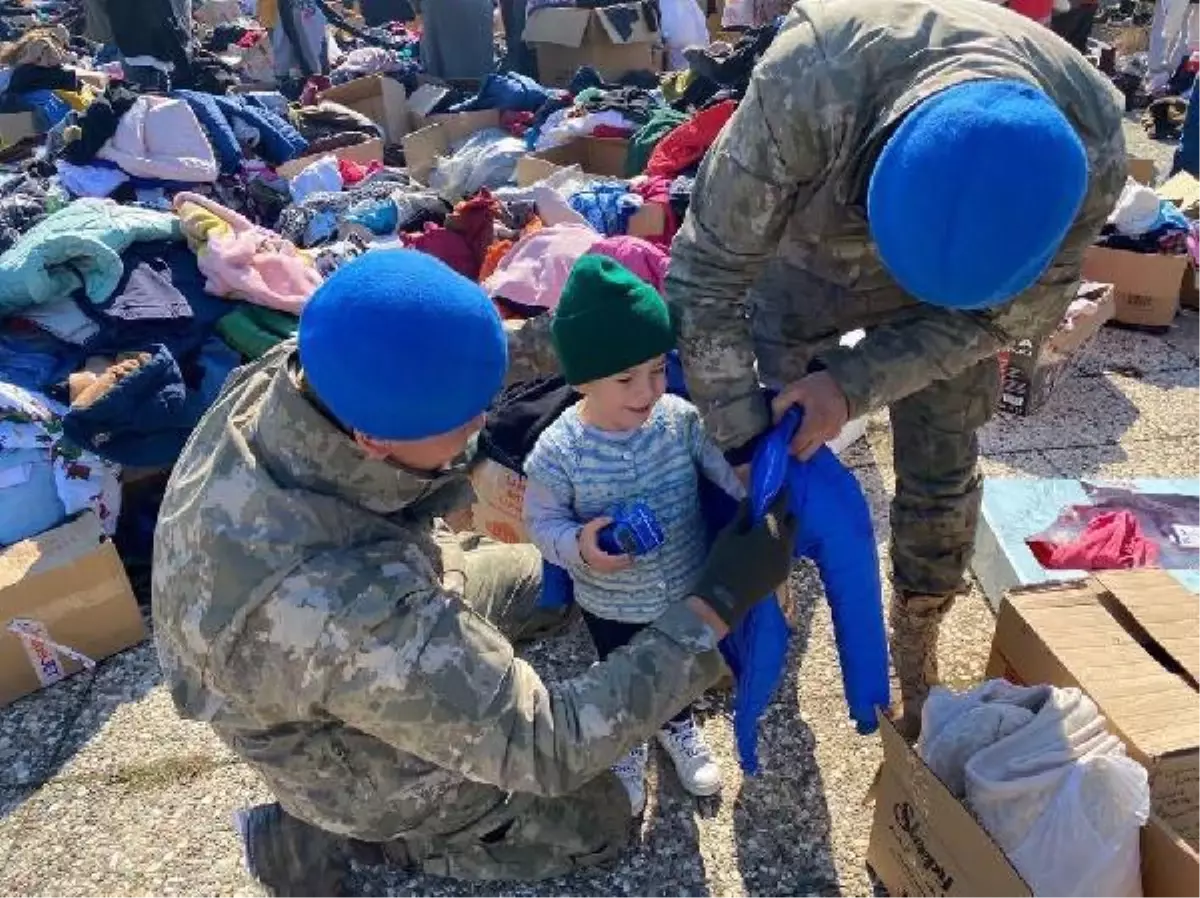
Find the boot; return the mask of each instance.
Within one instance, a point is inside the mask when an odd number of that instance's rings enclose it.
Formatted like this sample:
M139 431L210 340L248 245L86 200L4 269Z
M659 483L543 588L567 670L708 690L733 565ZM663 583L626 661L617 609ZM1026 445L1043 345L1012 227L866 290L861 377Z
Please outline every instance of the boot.
M953 602L954 596L921 595L897 592L893 597L890 610L891 654L900 689L902 715L895 719L897 729L908 742L914 743L920 735L922 709L930 687L938 683L938 660L937 655L939 626Z
M236 812L234 822L242 838L247 869L273 896L341 896L347 894L345 881L350 871L351 841L325 832L290 815L277 803L256 806Z

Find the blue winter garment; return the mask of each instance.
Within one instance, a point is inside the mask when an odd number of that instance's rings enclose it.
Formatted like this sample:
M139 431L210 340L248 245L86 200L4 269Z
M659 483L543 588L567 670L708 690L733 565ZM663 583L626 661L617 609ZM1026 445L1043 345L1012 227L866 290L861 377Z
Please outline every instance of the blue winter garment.
M490 73L475 96L449 107L449 113L494 109L504 111L535 112L556 93L532 79L514 72Z
M163 345L151 346L146 361L86 407L73 406L62 418L63 433L71 443L122 465L156 467L172 465L207 407L200 394L189 391L176 360Z
M1184 170L1195 176L1200 175L1200 79L1196 79L1189 96L1188 108L1185 116L1180 143L1174 156L1173 172Z
M585 189L570 196L568 200L569 206L584 217L590 226L606 236L622 235L627 232L629 220L643 204L639 196L630 192L624 185L598 182L592 183Z
M71 109L69 105L55 94L52 90L40 89L19 94L22 101L32 107L46 120L46 130L51 129L69 115Z
M230 174L238 170L243 160L243 154L231 122L236 118L257 130L260 136L256 152L274 166L303 155L309 144L289 122L272 111L267 104L257 98L237 95L219 96L192 90L176 90L172 95L186 102L196 115L209 138L223 173Z

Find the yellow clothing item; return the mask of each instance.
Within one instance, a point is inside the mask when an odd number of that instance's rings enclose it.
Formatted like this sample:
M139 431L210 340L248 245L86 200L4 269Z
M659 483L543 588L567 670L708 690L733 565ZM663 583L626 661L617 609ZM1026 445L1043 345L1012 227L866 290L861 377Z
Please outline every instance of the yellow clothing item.
M180 219L183 232L192 251L199 255L206 247L207 242L214 236L227 236L233 233L230 224L208 210L195 203L185 202L176 211Z
M274 28L278 21L278 5L277 0L259 0L255 12L255 16L261 25L268 30Z

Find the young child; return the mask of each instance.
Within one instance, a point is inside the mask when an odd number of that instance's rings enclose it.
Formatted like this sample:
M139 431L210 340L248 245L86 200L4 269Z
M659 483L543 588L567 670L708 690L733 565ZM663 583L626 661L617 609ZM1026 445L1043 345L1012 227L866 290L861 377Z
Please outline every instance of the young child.
M624 645L675 602L686 597L706 558L706 540L698 490L700 473L739 499L745 490L713 441L705 433L696 407L666 392L665 356L675 344L668 310L658 291L611 258L587 254L576 263L566 283L550 328L563 375L584 396L544 431L526 461L525 520L530 537L548 560L569 570L577 599L600 660ZM721 789L720 772L688 707L662 726L657 739L670 756L685 789L696 795L713 795ZM616 505L640 500L649 506L666 536L663 545L639 557L608 555L598 546L597 535ZM644 808L647 747L642 743L613 768L628 791L635 816Z

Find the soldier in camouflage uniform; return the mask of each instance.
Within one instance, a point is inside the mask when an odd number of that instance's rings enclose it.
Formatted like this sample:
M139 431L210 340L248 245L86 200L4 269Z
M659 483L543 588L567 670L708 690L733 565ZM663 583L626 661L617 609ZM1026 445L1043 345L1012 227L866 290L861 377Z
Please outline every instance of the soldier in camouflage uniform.
M911 734L929 684L936 680L937 627L962 584L973 543L981 495L976 432L992 415L999 387L997 352L1022 340L1040 341L1060 322L1076 291L1083 252L1096 238L1126 179L1120 97L1091 64L1048 30L1002 8L970 0L800 0L754 73L746 97L703 161L684 225L675 240L665 291L678 320L682 360L690 392L716 441L735 459L769 425L772 413L759 384L783 389L773 411L802 403L807 416L792 451L804 458L851 418L888 406L895 450L896 491L891 516L893 654ZM955 302L955 296L924 297L898 274L910 252L885 261L869 201L877 162L907 119L942 94L982 80L1013 85L1040 98L1081 148L1078 190L1038 268L1018 289L1000 290L987 301ZM963 268L963 256L986 260L1050 213L1047 200L1011 183L1035 175L1046 160L1015 145L990 171L984 158L962 158L906 210L881 209L891 215L912 213L910 243L946 241L945 268ZM961 236L1000 221L1011 231L965 247ZM838 347L838 336L862 327L868 334L855 348ZM1016 136L1037 147L1038 134Z
M505 377L509 351L499 316L481 289L433 258L413 251L372 252L336 272L309 301L297 337L234 373L186 446L172 473L159 519L154 552L153 607L158 652L176 707L184 717L209 722L222 740L257 770L279 801L239 816L251 871L277 894L338 895L351 856L469 879L544 878L614 858L628 841L630 798L608 767L711 685L722 669L716 642L756 600L786 578L795 523L776 515L767 526L730 528L718 540L691 597L673 607L623 650L572 680L546 684L512 646L562 623L562 612L539 612L542 561L534 546L507 546L448 530L442 517L470 500L466 460L484 408Z

